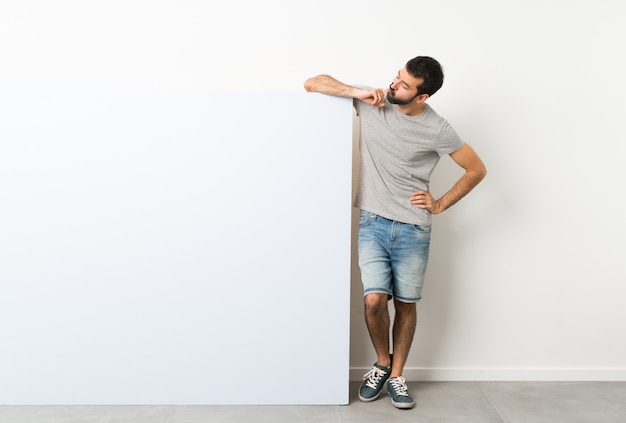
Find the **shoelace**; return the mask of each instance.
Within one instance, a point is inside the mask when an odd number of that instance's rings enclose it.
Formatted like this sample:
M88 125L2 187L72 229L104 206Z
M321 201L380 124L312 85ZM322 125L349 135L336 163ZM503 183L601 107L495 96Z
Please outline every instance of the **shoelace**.
M377 386L382 377L386 376L386 372L382 370L375 366L370 370L370 371L363 376L363 380L368 379L365 385L373 389L377 389L379 387Z
M408 388L407 386L404 378L400 376L401 377L396 377L390 380L389 382L396 393L397 395L402 396L409 396L408 393Z

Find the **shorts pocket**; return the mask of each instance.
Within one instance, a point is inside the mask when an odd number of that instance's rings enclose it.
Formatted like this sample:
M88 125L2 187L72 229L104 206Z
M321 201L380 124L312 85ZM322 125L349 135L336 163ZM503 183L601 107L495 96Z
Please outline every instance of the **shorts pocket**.
M359 227L364 227L370 224L375 217L375 215L370 212L365 211L361 210L360 215Z
M418 232L423 233L430 233L431 231L432 225L412 225L414 229Z

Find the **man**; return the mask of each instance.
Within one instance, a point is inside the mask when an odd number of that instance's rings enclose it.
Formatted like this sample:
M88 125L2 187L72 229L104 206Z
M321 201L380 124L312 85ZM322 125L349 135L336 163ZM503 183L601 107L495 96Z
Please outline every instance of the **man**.
M415 403L409 393L402 374L413 338L416 324L416 303L420 299L429 251L431 227L431 215L445 211L472 190L486 176L486 169L479 157L469 145L461 140L447 121L439 116L426 102L443 84L443 72L440 63L431 57L418 56L407 62L387 89L358 87L345 84L327 75L321 75L308 79L304 84L306 91L352 98L360 120L361 132L360 146L361 158L359 186L354 205L361 210L358 240L359 263L364 287L365 319L378 360L365 376L359 391L361 401L373 401L380 395L385 384L394 406L404 409L413 407ZM430 176L439 159L448 154L465 172L447 193L436 200L429 191ZM387 302L393 298L395 313L392 334L393 355L389 351L390 316Z

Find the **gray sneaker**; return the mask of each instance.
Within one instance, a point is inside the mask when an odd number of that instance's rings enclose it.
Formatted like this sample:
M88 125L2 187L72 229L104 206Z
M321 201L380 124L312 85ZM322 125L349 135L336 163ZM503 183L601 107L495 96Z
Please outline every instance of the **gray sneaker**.
M415 403L413 399L409 394L405 379L400 376L389 379L387 383L387 389L388 393L391 398L392 404L396 407L402 409L409 409L414 407Z
M359 390L359 398L361 401L368 402L377 399L381 393L383 387L389 376L391 371L391 367L385 367L376 362L370 371L363 376L363 381Z

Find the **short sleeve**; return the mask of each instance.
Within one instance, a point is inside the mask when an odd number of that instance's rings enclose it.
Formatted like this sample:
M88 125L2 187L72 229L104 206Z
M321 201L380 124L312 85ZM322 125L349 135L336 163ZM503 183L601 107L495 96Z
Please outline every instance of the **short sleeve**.
M448 155L458 150L463 147L464 143L450 124L446 121L444 121L440 132L435 150L439 156L443 156Z

